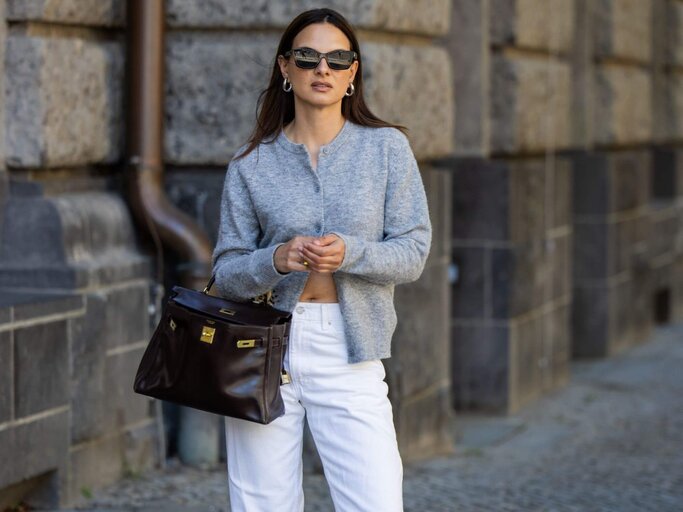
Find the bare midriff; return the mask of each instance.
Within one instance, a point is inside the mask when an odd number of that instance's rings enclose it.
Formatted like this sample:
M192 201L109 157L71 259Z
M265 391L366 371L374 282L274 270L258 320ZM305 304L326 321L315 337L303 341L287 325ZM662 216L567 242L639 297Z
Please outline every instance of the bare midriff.
M299 301L304 302L334 303L338 302L336 286L332 273L321 273L310 270L304 289L299 297Z

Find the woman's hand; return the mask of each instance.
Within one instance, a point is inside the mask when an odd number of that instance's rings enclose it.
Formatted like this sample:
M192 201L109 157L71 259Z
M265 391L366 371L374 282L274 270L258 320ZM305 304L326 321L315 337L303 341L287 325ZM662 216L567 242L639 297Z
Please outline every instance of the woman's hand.
M317 237L309 236L296 236L277 248L274 254L274 260L275 268L281 273L285 273L293 271L307 271L311 269L309 266L303 264L303 259L301 255L301 251L305 243L313 241Z
M313 239L305 241L300 252L300 257L309 263L307 268L313 271L321 273L330 273L335 271L341 264L343 260L345 251L345 245L343 240L335 234L328 234L321 237L305 237Z

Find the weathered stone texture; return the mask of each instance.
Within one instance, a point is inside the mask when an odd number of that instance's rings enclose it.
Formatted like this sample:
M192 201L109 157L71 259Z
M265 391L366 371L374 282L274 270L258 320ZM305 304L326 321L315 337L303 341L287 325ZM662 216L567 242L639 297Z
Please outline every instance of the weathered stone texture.
M108 435L147 417L149 413L149 399L133 393L132 386L135 372L142 357L144 342L150 338L147 305L149 301L147 284L143 283L103 290L86 295L87 309L84 316L72 320L70 330L72 338L71 347L72 372L71 379L71 403L72 413L71 436L74 443ZM107 356L107 351L117 347L119 352ZM106 395L107 401L101 400ZM131 383L124 386L120 383Z
M679 0L667 0L666 5L666 17L664 21L666 23L665 32L667 36L666 47L666 59L669 64L673 66L683 66L683 1Z
M452 78L448 55L442 48L384 44L368 44L365 49L365 73L366 99L371 109L380 117L388 121L406 125L410 130L410 138L416 157L420 159L448 155L452 151L453 137L453 116L454 110L452 88Z
M105 437L93 442L84 443L70 447L68 463L68 476L65 483L65 503L77 503L83 499L83 489L92 490L98 489L107 483L112 483L123 477L138 473L152 468L157 458L155 437L156 433L153 423L147 422L113 436Z
M456 0L452 6L451 28L445 43L452 60L455 112L455 153L483 156L488 150L488 102L487 85L489 81L488 48L488 26L485 13L486 3Z
M300 0L296 2L275 2L264 0L204 0L200 1L168 0L167 19L170 26L215 27L259 27L269 26L285 27L294 17L306 10L323 6L311 0ZM445 0L332 0L323 5L338 11L355 27L366 29L373 29L439 35L447 32L450 2Z
M594 10L595 22L595 30L593 31L595 56L603 57L620 57L638 60L644 62L649 62L652 57L652 0L595 0L590 3Z
M459 408L511 411L567 381L570 337L569 308L571 297L572 239L571 222L572 194L571 165L561 157L551 162L538 158L523 159L484 161L464 160L455 167L453 179L453 261L458 267L458 280L453 286L452 327L454 405Z
M257 34L225 34L215 33L199 34L171 33L167 39L167 60L165 153L167 162L182 164L209 164L224 165L239 146L245 142L254 123L257 97L262 88L266 87L272 68L277 43L272 36ZM444 51L433 47L426 48L372 43L363 47L366 94L366 100L377 115L390 121L407 124L411 131L411 140L418 158L445 154L452 150L453 111L450 67ZM431 79L423 80L426 72Z
M495 44L530 48L554 51L567 51L571 46L574 21L574 0L492 0L489 11L491 34L491 42ZM462 0L455 1L462 4Z
M6 195L7 179L4 173L6 166L5 141L6 128L5 127L5 104L6 100L5 93L7 85L6 83L5 66L6 43L7 37L7 24L4 22L6 13L6 2L0 2L0 86L3 93L0 97L0 209L2 206Z
M497 324L493 325L477 322L454 322L451 332L452 353L451 362L451 375L453 382L453 403L456 409L474 409L498 411L507 409L510 390L510 328L505 324L501 325Z
M252 34L229 35L216 33L192 34L169 33L166 40L167 47L166 52L167 71L166 84L165 160L170 163L195 163L223 165L246 140L255 121L256 100L261 89L266 87L278 42L270 35Z
M492 60L491 107L491 150L495 152L513 153L538 152L549 148L566 148L570 142L570 70L567 64L559 60L515 57L498 54Z
M7 0L7 19L14 21L34 21L51 22L80 25L106 26L121 25L125 22L125 0Z
M0 332L0 424L9 421L13 416L14 389L13 348L12 334L8 331Z
M6 121L7 133L7 160L10 165L18 167L46 167L115 162L121 154L122 90L123 73L122 48L120 43L79 38L54 38L15 33L8 38L6 59L7 101Z
M119 196L103 192L83 192L46 198L38 196L18 197L10 199L5 210L6 218L12 221L5 223L3 230L3 242L0 248L0 283L9 286L48 286L73 288L97 284L104 284L146 276L149 260L138 252L128 208ZM33 237L24 236L28 232L33 232Z
M24 479L52 470L64 467L64 462L68 456L69 438L68 426L69 418L68 411L64 410L14 427L0 430L0 450L6 463L5 454L9 454L12 464L4 463L0 465L0 489Z
M68 405L69 387L69 355L66 322L45 323L20 329L14 332L15 344L15 397L16 409L15 414L17 418L39 413L45 410Z
M647 142L652 134L652 121L651 76L645 71L634 67L606 66L598 66L595 75L595 90L596 98L594 104L595 143L615 145Z

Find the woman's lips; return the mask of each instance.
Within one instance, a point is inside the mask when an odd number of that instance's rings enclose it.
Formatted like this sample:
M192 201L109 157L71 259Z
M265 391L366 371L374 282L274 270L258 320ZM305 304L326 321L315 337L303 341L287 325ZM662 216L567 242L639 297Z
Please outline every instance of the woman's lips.
M319 84L317 84L312 86L313 89L320 92L325 92L331 89L331 87L325 85Z

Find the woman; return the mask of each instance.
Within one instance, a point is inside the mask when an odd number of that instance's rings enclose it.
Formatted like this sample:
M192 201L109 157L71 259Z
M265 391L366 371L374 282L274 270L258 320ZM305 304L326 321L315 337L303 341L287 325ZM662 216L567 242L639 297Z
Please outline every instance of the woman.
M401 127L384 122L373 115L363 101L361 52L353 30L342 16L332 9L314 9L296 16L282 36L269 85L253 135L227 167L222 200L220 229L213 257L216 290L227 299L246 300L272 291L273 306L293 313L285 367L292 381L281 386L286 414L267 425L226 417L227 464L232 511L303 511L302 442L305 416L315 441L336 511L402 511L402 464L398 449L382 358L388 358L396 320L393 298L394 285L418 279L430 250L431 228L425 191L411 147Z

